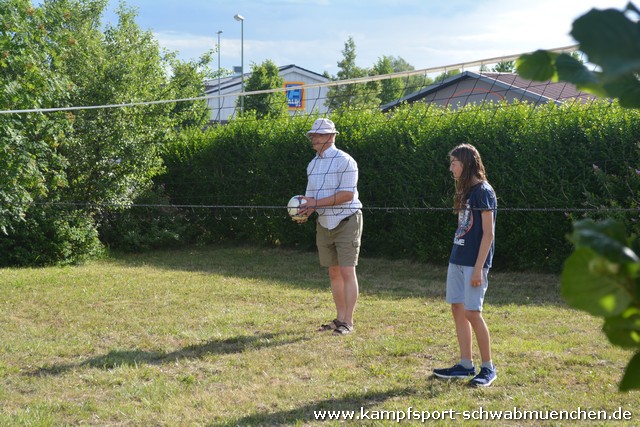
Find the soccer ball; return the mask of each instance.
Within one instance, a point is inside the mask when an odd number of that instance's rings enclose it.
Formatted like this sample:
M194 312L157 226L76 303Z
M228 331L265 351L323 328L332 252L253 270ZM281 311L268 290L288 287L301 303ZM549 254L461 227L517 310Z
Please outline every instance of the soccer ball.
M307 217L299 214L299 207L306 203L302 195L297 195L292 197L289 201L287 205L288 214L290 215L292 219L297 220L302 220Z

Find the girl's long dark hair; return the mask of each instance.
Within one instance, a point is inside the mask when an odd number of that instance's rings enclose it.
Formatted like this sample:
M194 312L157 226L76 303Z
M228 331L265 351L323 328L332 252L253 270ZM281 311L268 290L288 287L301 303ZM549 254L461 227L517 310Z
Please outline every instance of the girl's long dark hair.
M459 160L462 164L463 168L462 173L459 179L455 181L454 209L457 211L464 208L469 190L478 180L483 181L487 181L485 169L478 151L473 145L467 144L460 144L451 150L449 155Z

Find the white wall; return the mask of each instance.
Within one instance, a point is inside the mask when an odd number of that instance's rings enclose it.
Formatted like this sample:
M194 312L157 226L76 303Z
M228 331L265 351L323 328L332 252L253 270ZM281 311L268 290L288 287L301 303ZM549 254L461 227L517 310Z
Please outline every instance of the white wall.
M220 78L220 93L218 90L218 83L217 79L213 79L206 82L206 95L212 97L207 100L207 104L211 111L211 120L217 122L226 122L235 115L236 110L237 94L241 92L241 80L240 76ZM328 111L325 104L328 89L325 87L303 88L303 109L299 109L291 108L289 111L290 115L302 114L306 115L314 113L323 114ZM286 83L302 83L306 85L322 83L328 81L325 77L320 78L314 74L302 69L295 67L291 67L281 71L280 75ZM245 74L245 83L247 78Z

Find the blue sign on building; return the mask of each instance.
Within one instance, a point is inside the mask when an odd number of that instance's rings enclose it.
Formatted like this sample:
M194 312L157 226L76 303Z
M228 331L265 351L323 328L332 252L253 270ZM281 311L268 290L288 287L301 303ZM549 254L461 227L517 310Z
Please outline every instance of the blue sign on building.
M286 82L285 85L288 105L289 109L304 109L304 91L303 87L304 83L300 82Z

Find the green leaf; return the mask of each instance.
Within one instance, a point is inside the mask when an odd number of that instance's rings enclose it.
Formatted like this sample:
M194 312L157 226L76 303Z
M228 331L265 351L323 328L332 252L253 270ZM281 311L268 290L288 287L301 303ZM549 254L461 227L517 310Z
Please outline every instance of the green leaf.
M615 263L627 264L640 262L640 259L635 252L626 246L626 231L624 225L611 219L604 220L597 223L589 219L578 221L574 224L574 232L571 239L577 247L587 246L600 255Z
M636 348L640 347L640 309L634 307L630 307L619 316L607 318L603 326L603 330L612 344L626 348Z
M569 54L564 53L557 56L555 63L556 65L559 79L563 81L569 81L575 84L598 84L598 76L587 68L583 63Z
M581 62L570 55L562 53L555 59L555 64L557 71L558 81L566 81L574 84L579 89L600 97L609 97L609 94L600 82L599 74L590 70Z
M580 233L585 230L592 230L605 235L621 243L625 244L627 236L626 230L623 224L612 219L607 219L597 222L591 219L585 219L574 222L574 231Z
M628 67L631 62L640 64L640 45L638 41L640 33L636 24L626 17L622 11L612 9L600 10L592 10L574 21L572 30L570 34L580 43L580 48L588 57L590 62L598 64L606 74L617 75L627 74L629 71Z
M632 358L626 368L623 377L619 386L619 391L627 391L635 389L640 389L640 350Z
M618 275L617 264L609 262L587 247L579 247L565 262L561 278L562 295L570 306L587 312L593 315L604 317L611 317L621 314L629 305L632 299L629 293L624 286L623 279Z
M532 53L523 55L516 60L516 69L518 74L525 78L538 81L555 80L557 79L556 70L554 64L557 54L544 50L538 50Z
M640 83L634 74L626 74L628 75L621 76L614 80L608 81L603 84L604 89L611 97L618 98L621 106L628 108L640 108Z

